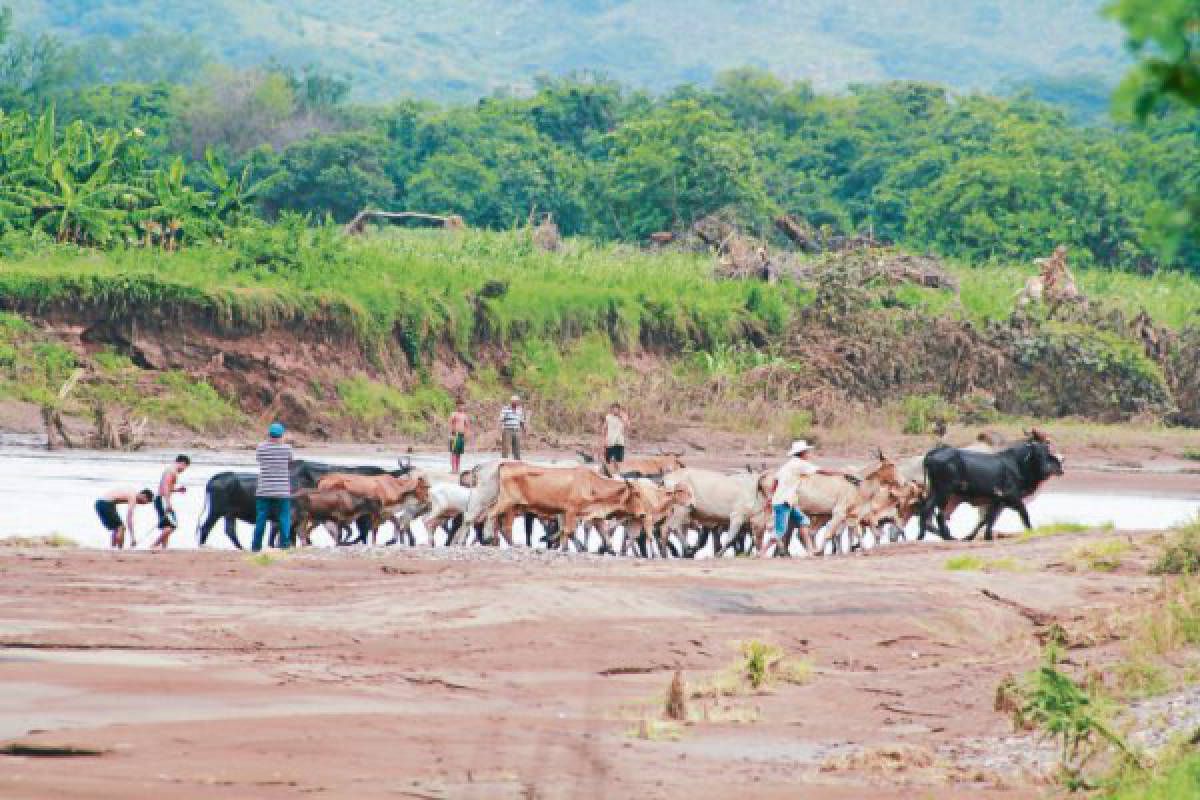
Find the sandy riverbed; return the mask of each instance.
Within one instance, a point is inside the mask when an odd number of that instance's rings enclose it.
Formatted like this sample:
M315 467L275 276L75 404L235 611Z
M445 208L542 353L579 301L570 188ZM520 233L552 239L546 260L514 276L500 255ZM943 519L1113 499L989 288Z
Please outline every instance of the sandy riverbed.
M0 796L29 798L394 797L440 798L795 797L802 784L805 798L1036 797L1043 794L1016 753L1033 748L1032 740L1012 742L1009 721L991 708L1000 677L1032 667L1039 651L1028 619L980 590L1063 616L1137 602L1157 584L1136 567L1109 573L1070 573L1054 565L1087 534L1027 542L904 545L865 556L803 561L653 562L513 551L311 551L262 566L232 552L0 551L0 633L0 740L98 749L103 755L69 758L0 758ZM677 734L639 737L640 720L657 717L674 668L698 686L735 660L734 642L753 636L814 664L813 681L724 699ZM1017 572L948 572L944 560L960 552L1019 561ZM899 772L844 758L848 754L897 745L911 748L915 762ZM1076 661L1104 657L1099 650L1074 654ZM1119 534L1144 543L1154 534ZM692 700L697 715L708 701Z

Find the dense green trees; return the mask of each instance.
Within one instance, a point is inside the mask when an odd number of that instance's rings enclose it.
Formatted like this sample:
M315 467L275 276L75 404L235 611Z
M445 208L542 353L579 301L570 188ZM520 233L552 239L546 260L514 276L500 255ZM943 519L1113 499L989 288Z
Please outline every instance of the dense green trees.
M1200 115L1189 109L1141 104L1145 124L1131 127L1045 104L1028 92L1005 98L952 94L943 87L917 82L858 85L836 96L750 68L721 73L710 87L684 85L655 97L593 75L541 81L528 97L498 93L475 104L446 108L411 100L382 106L353 105L346 80L312 68L300 71L276 65L246 71L212 65L188 73L188 83L87 83L86 58L67 70L50 62L67 50L51 38L11 36L11 18L0 15L0 149L3 228L40 228L61 239L96 244L124 241L176 245L289 213L344 222L365 206L460 214L473 226L507 229L549 212L565 233L639 242L658 230L681 231L706 214L730 210L752 229L770 235L774 218L787 213L839 234L870 229L880 238L971 260L1028 260L1066 243L1075 262L1146 270L1166 262L1200 270L1200 247L1177 231L1200 178ZM1194 33L1174 40L1159 27L1136 27L1141 0L1126 0L1115 7L1141 40L1159 42L1151 65L1136 72L1138 91L1191 97ZM37 160L48 123L56 155ZM1182 22L1198 0L1172 0ZM133 54L146 43L125 39Z

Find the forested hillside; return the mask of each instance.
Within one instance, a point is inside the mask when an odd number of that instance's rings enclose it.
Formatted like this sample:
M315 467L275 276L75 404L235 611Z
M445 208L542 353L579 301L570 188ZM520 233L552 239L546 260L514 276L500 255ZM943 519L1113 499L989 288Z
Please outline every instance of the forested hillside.
M965 0L953 4L944 0L677 0L466 0L459 2L360 0L28 0L19 4L20 26L77 41L82 37L107 37L109 49L95 54L103 70L123 72L119 64L105 63L105 51L119 59L130 38L147 31L186 36L185 53L155 53L161 63L201 50L210 57L238 67L261 65L271 58L299 67L309 64L351 78L360 98L385 99L409 93L428 99L472 99L504 87L531 88L537 75L561 76L578 71L599 71L629 85L661 91L683 82L708 83L720 70L751 65L827 89L857 83L897 79L935 81L959 88L993 88L1092 73L1112 82L1122 69L1119 28L1099 16L1102 0ZM183 73L174 69L165 75L128 71L123 77L179 79Z

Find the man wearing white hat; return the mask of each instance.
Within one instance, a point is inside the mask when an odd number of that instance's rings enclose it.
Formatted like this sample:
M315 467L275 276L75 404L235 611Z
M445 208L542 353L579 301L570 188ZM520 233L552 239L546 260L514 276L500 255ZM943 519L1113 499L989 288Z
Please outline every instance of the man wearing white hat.
M774 540L782 543L790 518L794 518L798 526L798 532L808 552L815 553L810 528L811 521L805 513L794 506L800 484L806 477L817 474L854 478L850 473L817 466L808 460L808 454L814 448L804 439L793 441L789 453L789 460L778 469L776 487L771 501L774 514L774 524L773 535L765 535L758 556L765 556Z

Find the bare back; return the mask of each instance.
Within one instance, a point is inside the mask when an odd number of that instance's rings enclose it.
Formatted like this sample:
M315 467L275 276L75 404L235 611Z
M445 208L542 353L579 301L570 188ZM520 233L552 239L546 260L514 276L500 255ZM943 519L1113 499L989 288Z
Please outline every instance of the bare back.
M130 488L117 488L109 491L100 497L104 500L118 505L123 504L135 505L137 501L138 490Z

